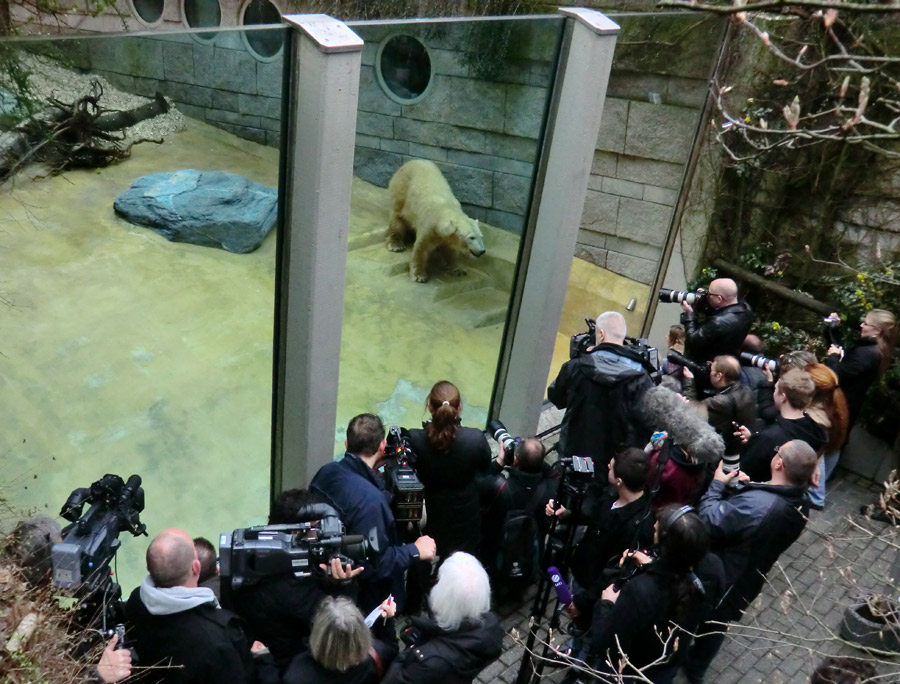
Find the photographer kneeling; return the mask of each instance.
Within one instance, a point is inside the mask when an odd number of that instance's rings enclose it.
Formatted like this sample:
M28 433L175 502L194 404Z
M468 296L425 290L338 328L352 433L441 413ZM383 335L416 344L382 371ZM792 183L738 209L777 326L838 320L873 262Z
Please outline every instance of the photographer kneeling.
M595 609L591 629L591 667L606 673L636 674L638 668L646 679L657 684L673 682L679 663L678 645L701 624L725 590L724 568L716 555L707 552L710 542L706 527L693 508L669 506L662 509L655 527L654 539L658 550L658 560L638 551L622 559L626 563L637 563L634 575L618 591L613 584L605 589ZM620 669L622 658L627 658L628 665Z

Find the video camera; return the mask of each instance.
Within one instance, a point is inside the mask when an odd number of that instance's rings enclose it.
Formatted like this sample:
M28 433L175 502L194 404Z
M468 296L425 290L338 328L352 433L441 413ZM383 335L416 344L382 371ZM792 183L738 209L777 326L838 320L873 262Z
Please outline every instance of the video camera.
M778 361L774 359L770 359L760 354L753 354L749 352L742 352L740 355L740 360L743 365L754 366L762 370L767 368L774 374L778 374L779 365Z
M111 579L109 564L122 543L118 540L119 532L127 531L135 536L146 535L146 526L139 521L139 514L144 508L144 492L141 486L141 477L133 474L126 483L119 475L107 474L87 488L78 488L72 492L61 509L60 516L71 522L62 532L62 541L51 546L51 558L53 570L52 581L54 586L71 590L81 599L80 610L84 611L84 619L90 621L96 618L101 607L114 602L121 596L121 587ZM82 516L84 503L90 504L89 510Z
M504 451L504 466L511 466L514 462L514 457L516 448L520 442L520 438L513 438L509 433L503 423L497 419L492 419L487 424L487 429L491 434L494 440L503 445Z
M266 578L279 575L301 577L307 577L314 573L320 564L328 565L333 557L339 557L342 563L358 564L366 559L370 547L377 551L377 539L366 539L359 535L344 535L345 528L335 509L328 504L310 504L301 510L300 517L310 519L299 523L258 526L234 530L232 534L222 533L219 538L219 559L222 590L236 591L256 584Z
M418 477L414 467L417 456L410 447L408 431L397 426L391 426L386 437L385 455L388 459L385 464L385 487L391 495L391 508L397 523L419 523L423 517L424 499L424 486Z
M690 307L696 304L705 304L707 297L707 293L703 292L687 292L661 288L658 295L659 301L665 303L679 303L686 302Z
M596 330L595 321L589 318L584 318L587 327L587 331L573 335L570 339L570 359L574 358L586 352L589 348L595 344L595 332Z

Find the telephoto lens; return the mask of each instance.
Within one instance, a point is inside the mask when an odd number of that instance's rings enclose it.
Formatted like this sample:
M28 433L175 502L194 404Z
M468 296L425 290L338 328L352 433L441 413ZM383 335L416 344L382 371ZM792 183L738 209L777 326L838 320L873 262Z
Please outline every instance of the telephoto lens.
M778 360L770 359L760 354L753 354L749 352L742 352L740 356L740 360L743 365L747 365L754 366L762 370L768 368L773 374L778 372Z
M505 456L504 465L512 465L517 440L510 435L502 422L497 419L492 419L487 424L487 429L491 434L494 440L503 446Z
M706 293L688 292L680 291L662 288L660 289L658 297L660 302L669 303L680 303L685 302L690 306L705 299Z

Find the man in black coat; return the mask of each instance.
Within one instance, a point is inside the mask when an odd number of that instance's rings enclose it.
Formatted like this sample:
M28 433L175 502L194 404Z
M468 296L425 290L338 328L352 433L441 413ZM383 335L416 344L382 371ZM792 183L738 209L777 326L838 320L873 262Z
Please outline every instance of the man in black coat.
M126 631L143 667L160 666L143 672L140 682L158 684L246 684L277 681L277 674L268 658L262 655L256 664L242 621L234 613L220 608L211 590L197 587L201 566L191 537L183 530L167 529L154 538L147 550L147 566L149 575L131 595L126 604Z
M805 494L811 476L817 466L817 455L809 445L798 439L780 446L770 461L771 479L765 483L746 482L746 474L740 478L744 483L734 487L727 487L740 471L724 473L721 462L710 487L699 504L698 513L709 526L712 550L722 560L729 589L708 622L725 622L739 620L747 606L757 597L765 582L765 576L783 552L795 542L805 528L809 508ZM685 663L685 671L691 684L703 683L706 670L724 641L725 633L706 623L697 633L706 635L694 641Z
M639 354L623 345L627 334L625 319L620 313L607 311L596 318L595 346L565 363L547 391L548 399L558 408L567 408L561 426L558 452L563 458L574 455L593 458L596 476L605 481L608 463L619 445L642 447L647 441L654 427L646 424L641 411L641 401L645 392L653 386L646 367Z
M342 567L338 559L332 559L330 575L324 568L313 569L310 576L297 577L290 573L264 577L258 582L230 593L231 607L246 621L249 637L267 645L279 671L283 671L295 656L307 648L314 614L321 600L326 596L345 596L356 599L357 587L351 580L363 571L363 567ZM276 498L268 519L269 525L292 524L310 521L310 516L305 514L304 509L320 502L318 498L302 489L293 489L284 491Z
M740 349L752 325L753 317L750 307L744 302L738 299L738 287L732 279L716 279L711 282L705 301L711 312L702 322L698 321L697 313L693 307L686 302L682 302L681 324L686 328L685 354L694 361L701 362L710 361L715 357L721 355L739 356Z
M782 375L776 384L773 398L780 415L774 423L765 427L758 433L752 434L745 425L741 425L739 431L742 439L746 444L740 456L740 468L754 481L762 481L768 479L770 462L775 449L791 440L803 440L816 452L827 442L827 432L804 412L810 404L815 392L815 383L808 372L797 369L792 369Z

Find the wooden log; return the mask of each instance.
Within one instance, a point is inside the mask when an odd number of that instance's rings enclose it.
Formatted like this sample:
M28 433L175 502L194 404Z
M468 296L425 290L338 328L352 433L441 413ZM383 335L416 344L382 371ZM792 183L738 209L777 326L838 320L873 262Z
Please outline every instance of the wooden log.
M807 295L793 290L781 284L772 282L743 268L720 259L716 259L711 263L717 270L737 280L754 285L786 301L806 309L826 316L838 310L834 304L819 301Z

